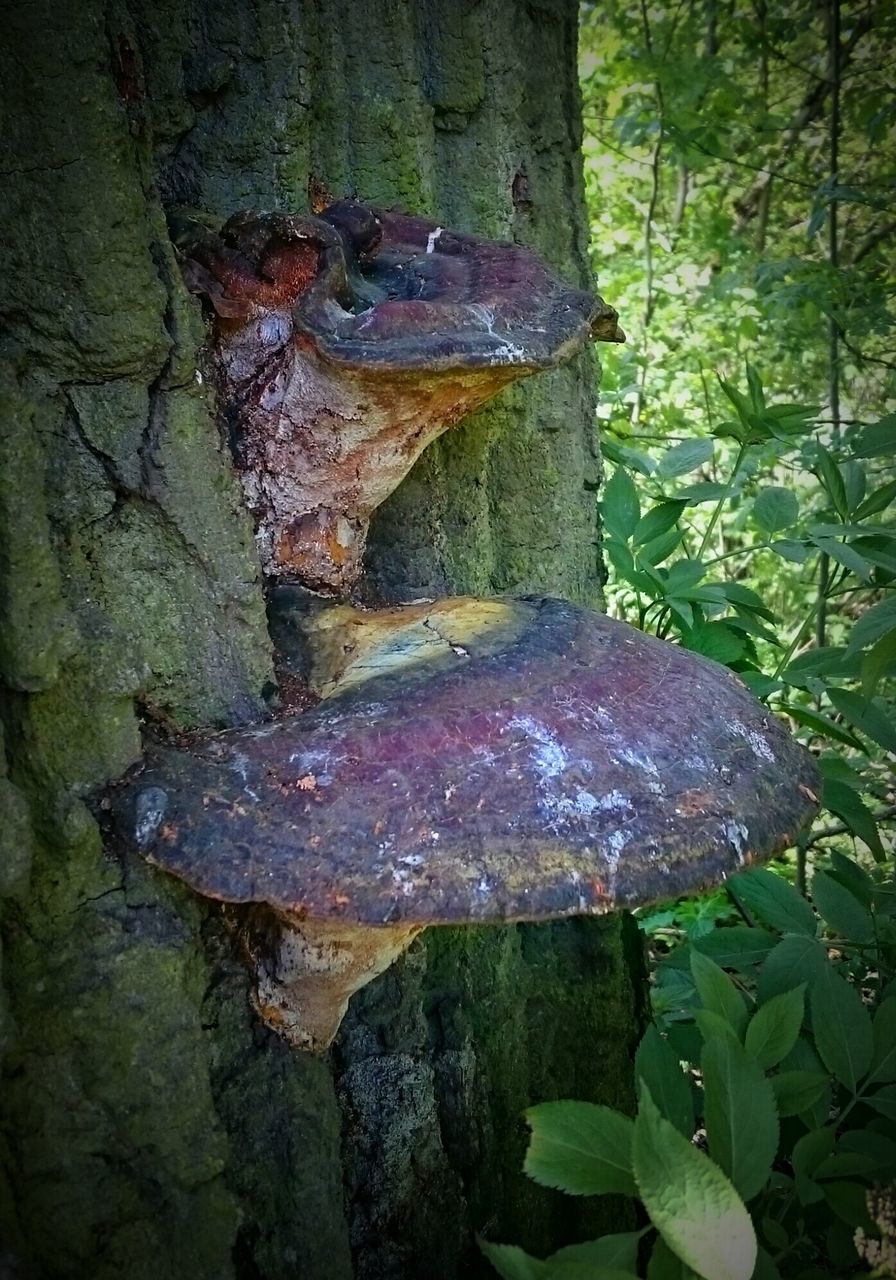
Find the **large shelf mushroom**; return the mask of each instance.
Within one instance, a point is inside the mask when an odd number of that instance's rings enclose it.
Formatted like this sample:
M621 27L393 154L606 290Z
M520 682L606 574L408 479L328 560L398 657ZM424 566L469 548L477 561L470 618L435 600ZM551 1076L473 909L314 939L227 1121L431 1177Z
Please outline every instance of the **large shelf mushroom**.
M216 351L220 389L246 499L254 515L264 572L327 593L345 593L358 578L371 513L397 486L430 441L514 380L561 364L592 340L624 341L616 312L597 296L564 285L530 250L451 231L429 221L341 200L317 216L238 213L216 234L192 220L179 225L185 273L193 289L208 296L218 315Z
M367 614L342 605L309 622L313 682L324 698L312 712L175 746L153 746L142 769L113 792L110 802L120 832L149 859L209 898L254 908L245 936L256 972L256 1003L264 1019L302 1048L320 1051L333 1039L351 992L382 971L423 927L464 922L530 921L610 911L705 887L788 845L817 809L818 778L812 758L729 670L589 610L560 601L459 598Z

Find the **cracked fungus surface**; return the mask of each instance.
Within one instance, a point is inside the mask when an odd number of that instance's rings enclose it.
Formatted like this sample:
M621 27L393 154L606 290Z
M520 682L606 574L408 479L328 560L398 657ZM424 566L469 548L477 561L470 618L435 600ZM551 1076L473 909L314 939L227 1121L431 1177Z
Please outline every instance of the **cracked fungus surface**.
M812 758L730 672L710 661L580 607L551 600L507 602L484 624L481 600L456 603L481 610L463 645L446 641L441 662L404 661L334 693L311 712L248 730L230 731L183 749L154 748L142 773L124 785L113 799L119 825L150 859L211 897L234 902L264 902L289 913L377 925L527 919L604 911L708 886L748 863L787 846L817 808L818 778ZM440 628L456 635L461 624L440 618ZM397 627L397 644L406 646L407 625Z

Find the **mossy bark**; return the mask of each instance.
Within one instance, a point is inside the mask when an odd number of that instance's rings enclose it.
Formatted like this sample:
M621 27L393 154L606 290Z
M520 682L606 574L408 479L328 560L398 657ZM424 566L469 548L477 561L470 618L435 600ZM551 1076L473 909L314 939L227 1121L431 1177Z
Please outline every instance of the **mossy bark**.
M258 1023L248 1004L248 982L220 912L137 860L117 861L105 851L87 799L139 757L143 714L188 726L243 723L262 714L274 679L258 563L206 377L204 321L182 284L165 225L165 205L183 202L224 215L243 205L307 209L310 179L334 192L432 215L444 224L532 243L572 282L587 282L575 73L576 7L572 0L370 0L81 0L73 7L36 0L6 9L0 73L9 110L1 137L4 215L0 529L3 707L0 851L4 954L2 1124L0 1131L0 1272L37 1277L317 1280L486 1274L472 1240L476 1230L542 1251L620 1220L619 1206L571 1201L528 1183L520 1172L525 1103L567 1094L625 1104L638 1017L639 954L624 919L431 933L356 1000L328 1059L298 1054ZM546 591L592 602L600 597L593 496L600 470L593 423L593 361L515 388L432 448L375 521L367 567L371 590L392 600L455 591Z

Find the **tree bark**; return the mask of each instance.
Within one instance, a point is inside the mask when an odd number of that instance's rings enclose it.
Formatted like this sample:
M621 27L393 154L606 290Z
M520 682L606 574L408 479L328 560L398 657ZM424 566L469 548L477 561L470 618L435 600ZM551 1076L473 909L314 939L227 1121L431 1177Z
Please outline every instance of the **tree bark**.
M0 522L4 766L0 771L4 970L0 1225L0 1275L128 1280L330 1280L488 1275L472 1236L477 1231L542 1252L628 1220L618 1203L571 1200L531 1185L521 1173L525 1104L564 1095L623 1105L630 1101L630 1054L638 1032L641 966L635 931L623 917L540 926L430 930L401 961L354 999L336 1045L325 1059L294 1052L251 1013L247 978L219 910L137 859L118 860L105 850L88 799L139 757L143 716L186 727L235 724L261 717L273 686L271 647L254 544L206 377L204 320L181 281L165 222L165 206L184 202L224 216L243 206L308 209L310 185L433 216L446 225L530 243L571 282L588 283L572 0L370 0L80 0L75 7L34 0L5 7L1 73L9 112L0 136L5 214ZM594 493L600 470L593 415L594 362L589 359L511 390L432 447L375 521L367 561L369 591L391 600L449 592L549 592L595 603L600 587Z

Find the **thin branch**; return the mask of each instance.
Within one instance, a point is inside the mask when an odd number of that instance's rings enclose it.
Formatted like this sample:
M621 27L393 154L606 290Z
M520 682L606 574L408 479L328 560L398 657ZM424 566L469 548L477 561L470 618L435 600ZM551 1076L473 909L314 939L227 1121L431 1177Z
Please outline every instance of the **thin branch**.
M826 826L815 831L806 842L805 846L807 849L816 846L822 841L843 835L853 834L852 828L843 823L834 823ZM889 805L871 815L876 825L896 817L896 805Z

